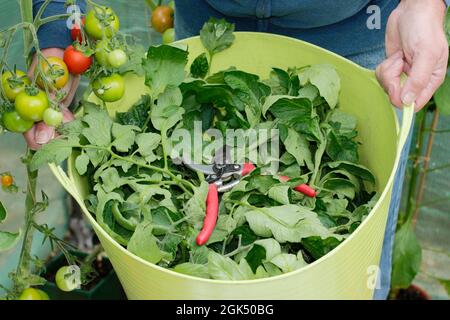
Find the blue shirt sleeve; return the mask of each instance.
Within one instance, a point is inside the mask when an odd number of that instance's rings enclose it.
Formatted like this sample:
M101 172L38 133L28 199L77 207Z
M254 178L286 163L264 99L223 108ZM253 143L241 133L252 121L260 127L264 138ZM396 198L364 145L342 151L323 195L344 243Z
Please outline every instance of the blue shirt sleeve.
M47 48L65 48L70 45L73 41L70 34L70 30L67 25L67 19L60 19L43 25L39 29L37 33L41 50L42 49ZM45 17L66 13L67 9L65 6L65 0L52 0L48 5L42 15L43 19ZM33 15L36 15L45 0L33 0ZM86 8L85 0L81 0L76 2L80 9L83 14Z

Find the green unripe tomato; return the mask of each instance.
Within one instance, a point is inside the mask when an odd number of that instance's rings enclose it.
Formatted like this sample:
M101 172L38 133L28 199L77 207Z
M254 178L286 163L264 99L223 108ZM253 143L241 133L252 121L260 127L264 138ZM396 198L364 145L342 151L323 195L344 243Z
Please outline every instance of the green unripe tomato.
M104 36L107 38L111 38L119 29L120 24L118 16L115 13L110 7L104 7L100 8L95 6L93 9L89 11L86 17L85 24L85 29L88 35L93 38L97 40L101 40Z
M30 80L24 72L16 69L15 75L9 71L3 72L1 81L3 89L7 99L13 102L19 93L20 93L25 89L25 85L29 85L31 83Z
M123 97L125 90L125 84L123 78L118 74L113 74L109 76L100 77L95 80L92 85L95 95L105 102L113 102L117 101Z
M3 124L6 129L12 132L21 133L23 133L29 130L33 127L34 123L33 121L23 119L16 111L11 111L3 114L2 119Z
M15 108L17 112L23 119L32 121L37 122L42 120L44 111L49 107L49 104L47 96L44 91L38 90L36 95L31 95L25 91L19 93L15 100Z
M48 108L44 111L43 118L44 123L48 125L49 126L55 127L59 126L62 122L63 120L63 116L62 112L56 110L52 108Z
M43 291L39 289L31 288L32 287L24 289L19 297L19 300L49 300L49 296Z
M108 54L108 59L109 65L115 68L119 68L120 67L126 63L128 58L126 53L121 49L115 49Z
M173 42L175 38L175 35L174 28L169 28L164 32L162 36L162 40L163 44L169 44Z
M95 50L95 59L99 64L103 66L108 67L109 65L108 57L110 52L110 48L107 40L101 40L97 42Z
M41 296L41 300L50 300L50 298L48 294L45 291L38 289L37 290Z
M57 272L55 277L55 281L58 288L63 291L68 292L72 291L80 287L81 283L80 276L80 270L78 266L62 266Z

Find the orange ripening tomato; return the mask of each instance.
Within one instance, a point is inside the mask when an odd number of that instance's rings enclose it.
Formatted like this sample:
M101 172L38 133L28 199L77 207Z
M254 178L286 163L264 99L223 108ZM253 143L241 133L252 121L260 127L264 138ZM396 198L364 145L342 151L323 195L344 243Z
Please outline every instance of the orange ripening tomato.
M2 186L7 188L13 185L13 177L11 175L7 174L5 175L3 175L1 179Z
M153 11L151 17L151 23L154 29L158 31L160 33L164 33L167 29L172 28L173 28L174 22L173 15L174 17L174 12L172 8L168 6L158 6Z

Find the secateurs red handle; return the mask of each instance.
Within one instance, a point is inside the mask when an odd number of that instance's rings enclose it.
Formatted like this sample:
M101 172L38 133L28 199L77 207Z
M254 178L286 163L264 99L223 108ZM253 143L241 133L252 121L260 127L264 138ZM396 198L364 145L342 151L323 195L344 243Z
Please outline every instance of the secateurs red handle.
M201 246L207 243L215 227L218 216L218 192L217 185L214 183L209 184L208 192L206 200L206 213L202 229L197 236L196 241L197 245Z
M206 200L206 213L202 228L200 232L197 236L196 241L197 245L201 246L207 243L216 225L217 220L218 216L219 203L218 196L219 191L223 192L228 190L228 188L218 188L223 187L221 177L217 177L217 180L209 184L207 197ZM256 168L252 163L245 163L242 167L241 173L239 173L241 177L247 175Z
M313 198L316 197L317 193L313 188L306 184L301 184L293 188L295 190L305 195L305 196ZM280 181L285 182L289 180L290 180L290 178L286 176L280 176Z

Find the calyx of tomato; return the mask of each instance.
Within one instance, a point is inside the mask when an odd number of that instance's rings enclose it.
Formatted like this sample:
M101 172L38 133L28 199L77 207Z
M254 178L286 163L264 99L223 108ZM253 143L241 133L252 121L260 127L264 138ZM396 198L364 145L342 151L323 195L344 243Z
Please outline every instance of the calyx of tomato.
M91 49L92 48L88 45L84 44L80 44L79 42L75 41L72 45L76 51L83 53L83 55L87 56L88 57L92 56L95 52L95 50Z
M39 88L36 87L36 86L30 85L32 86L26 86L25 89L26 94L30 96L34 96L38 95L39 91L40 92Z
M114 22L115 17L113 16L115 15L114 12L112 12L108 13L107 11L108 7L102 8L104 7L100 7L100 10L97 10L97 8L93 11L95 11L94 16L99 20L102 25L102 26L106 27L110 25L113 20Z
M16 71L16 67L14 67L14 71L12 72L11 73L11 78L10 76L7 80L9 86L13 89L15 89L21 86L25 83L23 79L27 77L26 75L18 76Z

